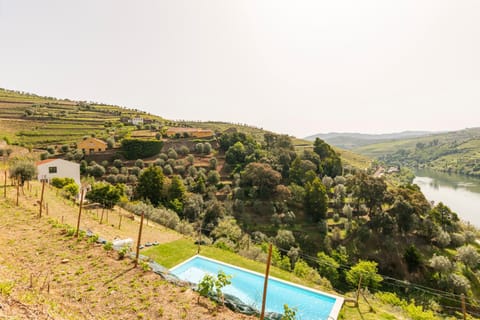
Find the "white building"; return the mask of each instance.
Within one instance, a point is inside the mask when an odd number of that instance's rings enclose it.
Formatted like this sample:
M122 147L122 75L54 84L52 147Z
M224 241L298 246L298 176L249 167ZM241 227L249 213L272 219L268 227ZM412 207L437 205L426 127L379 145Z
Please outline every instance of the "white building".
M145 120L141 117L135 117L131 119L131 123L134 125L143 125L144 121Z
M77 163L68 161L61 159L48 159L36 163L37 168L38 172L38 180L40 181L44 179L48 182L50 182L52 178L73 178L80 188L81 184L80 175L80 165Z

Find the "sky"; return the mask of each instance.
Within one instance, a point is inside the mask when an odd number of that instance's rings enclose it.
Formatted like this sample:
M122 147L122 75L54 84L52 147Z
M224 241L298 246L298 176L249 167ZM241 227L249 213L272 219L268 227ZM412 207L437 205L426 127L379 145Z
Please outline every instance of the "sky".
M276 132L302 137L318 133L341 132L385 133L412 130L444 131L480 126L480 0L344 0L326 1L240 0L137 0L88 0L76 1L54 0L0 0L0 87L56 97L101 102L139 109L170 119L210 120L249 124Z

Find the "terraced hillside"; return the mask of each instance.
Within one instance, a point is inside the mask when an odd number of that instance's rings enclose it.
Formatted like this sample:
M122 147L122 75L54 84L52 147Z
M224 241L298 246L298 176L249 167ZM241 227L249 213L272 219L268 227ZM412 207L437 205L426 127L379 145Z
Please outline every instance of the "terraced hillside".
M417 138L378 143L360 147L354 149L354 152L360 153L370 157L386 161L390 163L395 163L410 166L428 167L437 171L452 172L474 176L480 176L480 128L470 128L462 130L438 134Z
M108 131L115 130L111 126L116 124L118 130L121 117L132 117L140 115L145 118L154 119L158 121L164 121L161 117L150 115L141 111L107 105L56 99L2 89L0 89L0 133L12 143L28 146L39 147L45 147L49 145L70 143L79 141L83 136L94 134L100 137L108 136Z

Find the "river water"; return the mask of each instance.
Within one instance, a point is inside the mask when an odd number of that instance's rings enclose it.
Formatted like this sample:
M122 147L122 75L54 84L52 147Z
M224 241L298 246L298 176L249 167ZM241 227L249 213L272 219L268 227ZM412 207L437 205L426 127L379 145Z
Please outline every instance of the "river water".
M480 229L480 179L456 174L441 173L426 169L414 171L416 177L413 182L419 186L427 199L436 203L442 202L449 207L453 211L457 213L460 219L469 222Z

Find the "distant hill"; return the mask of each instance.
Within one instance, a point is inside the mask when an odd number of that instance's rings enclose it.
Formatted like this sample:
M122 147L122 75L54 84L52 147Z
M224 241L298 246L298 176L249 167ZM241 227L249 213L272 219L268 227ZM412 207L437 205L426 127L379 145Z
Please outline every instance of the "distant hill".
M401 164L413 167L428 167L437 171L452 172L474 176L480 176L480 128L468 128L463 130L433 134L420 137L394 140L360 146L353 149L352 151L374 158L391 163Z
M420 137L429 135L434 134L434 132L422 131L403 131L405 132L382 134L374 134L352 133L339 133L335 132L323 134L317 134L306 137L305 139L312 141L316 139L317 137L327 142L328 143L343 149L353 149L357 147L378 143L385 141L392 141L396 140Z

